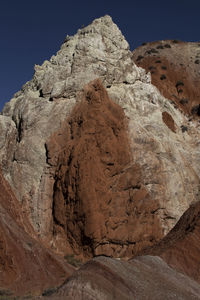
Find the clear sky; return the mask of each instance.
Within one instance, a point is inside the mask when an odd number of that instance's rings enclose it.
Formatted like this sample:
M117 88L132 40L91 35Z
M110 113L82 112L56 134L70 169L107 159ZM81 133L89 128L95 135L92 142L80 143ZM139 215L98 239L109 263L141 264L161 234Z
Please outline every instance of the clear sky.
M72 35L83 25L87 25L93 21L93 19L109 14L113 20L119 27L129 43L132 50L143 42L166 39L178 39L186 41L200 41L200 32L199 28L200 12L200 0L110 0L102 0L98 1L94 0L32 0L1 0L0 5L0 111L5 102L10 100L15 92L19 90L24 83L32 78L34 64L41 64L44 60L49 58L58 51L67 34Z

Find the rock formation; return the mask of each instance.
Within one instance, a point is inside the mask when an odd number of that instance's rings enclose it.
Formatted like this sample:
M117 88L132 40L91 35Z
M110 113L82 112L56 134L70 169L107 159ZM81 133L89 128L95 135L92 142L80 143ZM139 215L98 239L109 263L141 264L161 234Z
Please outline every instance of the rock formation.
M50 285L60 284L62 275L66 277L73 271L64 266L62 258L52 257L52 250L62 255L75 255L84 261L96 256L108 256L118 258L131 258L159 242L174 226L190 205L198 202L200 193L199 176L200 172L199 123L199 93L196 87L199 77L197 50L199 44L189 43L161 42L143 46L132 53L122 34L109 15L95 20L88 26L80 30L72 37L67 36L58 53L40 66L35 66L35 73L32 80L26 83L4 108L0 118L0 159L3 175L10 185L7 198L14 199L14 213L4 206L5 201L0 199L0 204L15 229L10 231L19 242L19 248L10 256L15 257L16 252L36 268L47 260L47 273L43 274L39 269L41 284L37 283L39 292ZM195 267L187 274L183 259L177 264L178 255L175 251L163 246L166 251L147 253L158 255L163 259L146 257L128 262L123 262L109 258L100 257L87 264L67 282L67 290L73 295L73 287L77 284L80 288L74 296L79 297L83 285L76 280L83 271L83 281L94 275L99 265L100 279L98 290L103 285L111 287L119 271L119 282L123 282L119 296L128 293L123 299L131 298L140 281L130 288L124 273L126 268L132 272L129 278L134 278L138 270L144 270L144 277L152 276L154 281L159 268L165 268L168 277L161 277L157 287L161 298L152 293L153 298L161 299L166 292L160 287L165 279L171 292L168 297L173 296L177 289L182 290L178 295L180 299L195 299L200 286L186 275L198 280ZM8 273L11 274L10 259L5 249L13 243L8 235L7 226L2 222L2 261ZM83 290L83 299L92 299L91 285L94 286L95 277L90 280L91 286ZM184 241L173 239L174 249L180 249L185 240L185 228L182 224L179 231L184 230ZM182 66L190 51L195 65ZM15 274L31 274L16 263ZM116 270L107 277L107 283L102 281L102 273L109 272L116 265ZM14 291L19 282L13 277L11 285ZM177 274L166 262L179 271L185 272L185 276ZM104 299L111 299L111 294L102 291ZM38 252L38 262L29 256ZM192 244L195 235L188 237ZM199 245L194 243L194 248L199 250ZM2 287L8 285L5 278ZM7 185L2 177L2 186ZM51 266L47 259L54 260ZM56 275L53 280L51 275L53 271ZM148 286L144 293L150 293ZM185 287L185 281L191 282ZM143 294L138 293L139 300ZM103 264L107 264L106 271ZM172 278L176 283L172 284Z
M178 299L183 300L194 299L200 299L200 288L199 284L183 274L177 272L171 268L160 258L156 256L146 256L142 256L126 262L106 257L99 257L92 260L86 264L70 278L65 284L50 295L48 295L48 299L57 300L61 299L70 300L94 300L92 299L99 300L103 299L108 300L125 300L136 299L140 300L149 299L161 300L168 299Z
M57 170L49 164L49 150L51 137L70 120L72 126L77 126L76 114L74 121L72 111L79 103L83 96L82 90L87 83L94 79L99 78L107 91L110 99L123 109L128 128L126 137L130 142L122 156L122 146L117 155L124 158L124 162L118 162L115 154L111 154L111 161L106 150L107 144L103 145L105 158L111 164L106 172L112 174L112 169L116 171L116 175L124 172L124 168L129 168L128 172L132 183L120 182L116 193L112 187L112 191L108 191L109 183L105 181L107 177L97 176L95 181L96 172L92 176L94 186L106 185L107 203L112 199L110 221L103 212L103 228L95 230L95 234L87 227L86 231L90 232L88 242L86 234L84 243L90 243L90 233L98 249L95 253L122 256L135 254L142 244L150 244L159 239L171 229L185 210L189 207L190 203L197 201L199 194L199 133L196 127L189 123L188 118L182 114L166 99L159 92L150 82L150 76L145 71L134 64L129 47L120 31L108 15L96 20L90 25L82 29L73 37L67 37L59 52L48 61L44 62L42 66L36 66L34 78L25 85L3 109L3 114L0 119L2 137L7 132L6 142L1 145L0 155L2 162L2 168L4 175L11 185L18 199L26 210L32 224L34 228L42 238L59 251L60 240L54 229L60 221L52 212L62 211L62 223L66 215L70 214L70 219L74 221L74 210L63 212L63 205L68 205L70 189L74 193L73 186L78 179L72 166L65 179L68 194L61 198L54 194L54 188L58 189ZM84 189L88 189L88 179L85 178L81 184L81 190L76 192L82 197ZM98 119L95 130L100 136L106 134ZM123 189L123 207L115 205L116 201ZM96 113L102 120L104 112L97 104ZM91 209L89 220L98 219L96 211ZM78 227L79 234L71 244L80 244L80 228L83 224ZM88 199L88 207L94 205L92 193ZM113 148L125 141L119 136ZM119 238L126 232L125 242L119 244ZM75 147L79 135L81 130L77 130L74 139ZM72 239L68 225L66 240ZM128 221L134 213L134 224ZM71 140L70 136L63 136L67 142ZM188 130L183 132L181 126L186 126ZM116 160L117 165L112 166L112 159ZM94 252L93 246L85 252ZM60 135L58 143L64 144ZM126 251L131 241L131 251ZM106 230L114 232L106 236ZM121 232L120 237L116 238L117 231ZM92 106L92 99L88 103L88 107ZM141 226L145 226L146 237ZM122 218L122 225L116 220ZM68 151L77 152L79 148ZM67 161L69 152L63 161ZM113 187L115 179L113 178L111 183ZM107 127L112 127L111 120ZM66 149L70 147L66 142ZM109 105L117 107L114 103ZM96 92L91 92L91 97ZM108 134L108 139L113 138ZM53 199L57 197L60 201Z
M168 40L166 41L160 41L149 43L145 43L133 51L133 59L138 66L143 67L146 71L151 73L152 78L152 82L160 91L168 99L177 107L186 114L195 117L200 117L200 94L199 90L200 78L200 43L192 42L184 42L176 40Z
M158 244L149 249L144 250L142 254L146 254L150 253L154 255L158 255L164 259L170 266L194 279L200 283L199 262L200 236L199 225L200 227L200 202L196 202L198 203L192 205L183 215L179 221L176 225L167 236L162 239Z
M23 209L15 197L9 185L0 172L0 256L0 295L6 299L13 294L16 295L39 295L46 289L61 284L65 278L72 274L74 270L73 266L68 265L65 261L45 248L37 239L33 229L23 211Z
M50 296L51 300L62 299L74 300L83 299L153 299L200 299L200 283L199 260L200 238L199 223L200 225L200 201L190 207L184 214L174 228L158 244L146 249L140 253L142 255L128 261L113 259L101 256L90 261L73 274L69 279Z
M48 151L48 163L53 167L51 173L55 174L53 201L53 211L54 233L62 235L62 240L67 240L73 251L91 256L103 254L109 256L130 256L144 245L149 244L150 240L162 238L162 229L158 217L154 213L160 204L153 200L143 182L140 165L133 161L127 130L127 121L123 109L109 99L106 91L99 80L95 80L85 88L83 99L75 108L60 130L52 136L46 147ZM145 231L146 237L143 237L143 229L140 229L141 224L146 224Z

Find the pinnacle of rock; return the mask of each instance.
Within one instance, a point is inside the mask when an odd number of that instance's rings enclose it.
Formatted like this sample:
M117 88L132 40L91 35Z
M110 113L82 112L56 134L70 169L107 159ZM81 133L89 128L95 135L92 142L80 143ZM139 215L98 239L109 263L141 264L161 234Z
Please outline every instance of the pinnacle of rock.
M70 98L75 96L77 91L90 81L97 78L101 78L105 85L109 85L125 81L132 83L138 78L140 77L139 70L131 61L131 53L127 42L116 24L114 24L110 16L105 16L95 20L88 26L78 30L77 34L71 37L67 36L63 44L57 54L52 56L50 61L45 61L41 66L37 65L35 67L35 73L33 79L24 86L22 91L39 91L43 97L56 98L64 97L65 98ZM140 72L144 75L144 72Z

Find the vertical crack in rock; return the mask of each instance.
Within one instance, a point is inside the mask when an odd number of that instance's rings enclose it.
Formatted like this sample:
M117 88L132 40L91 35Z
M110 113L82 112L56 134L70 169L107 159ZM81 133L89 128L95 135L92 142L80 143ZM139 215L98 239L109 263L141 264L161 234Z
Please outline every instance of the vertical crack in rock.
M74 109L69 119L64 122L62 128L52 136L48 144L50 163L54 161L55 171L55 178L53 200L53 211L54 231L57 235L61 234L76 254L87 256L101 255L116 256L130 256L145 245L150 245L152 240L158 240L162 235L162 230L156 215L150 213L159 207L157 202L152 200L142 182L140 167L132 161L125 115L122 108L109 99L106 91L98 79L86 86L82 100ZM55 164L55 155L57 159Z

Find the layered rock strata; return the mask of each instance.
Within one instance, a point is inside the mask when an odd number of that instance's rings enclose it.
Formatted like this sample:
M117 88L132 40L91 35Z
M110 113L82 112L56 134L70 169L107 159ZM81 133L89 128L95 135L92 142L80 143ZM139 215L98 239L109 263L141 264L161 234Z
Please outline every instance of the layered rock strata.
M200 283L199 260L200 238L200 232L199 228L200 224L200 201L199 203L194 204L185 212L176 225L169 233L169 234L161 240L158 244L151 248L144 251L143 250L143 254L149 254L158 255L164 259L170 266L194 279L195 280Z
M48 299L57 300L57 299L76 300L110 300L151 299L159 300L166 299L177 299L181 300L196 299L200 299L200 288L199 284L183 274L177 272L168 266L161 258L154 256L142 256L128 262L127 262L105 257L99 257L92 260L86 264L78 271L61 287L51 295L48 296Z
M60 285L65 279L74 272L74 268L66 263L62 258L58 257L38 242L33 229L29 221L23 212L22 208L18 201L15 197L9 185L0 172L0 294L4 300L12 298L12 295L40 295L44 290L54 286Z
M106 257L99 257L92 260L87 263L77 271L60 287L51 295L50 299L109 299L182 299L200 299L200 281L199 260L200 238L199 228L200 220L200 201L190 207L184 214L174 228L158 244L143 251L139 257L126 261L119 259L113 259Z

